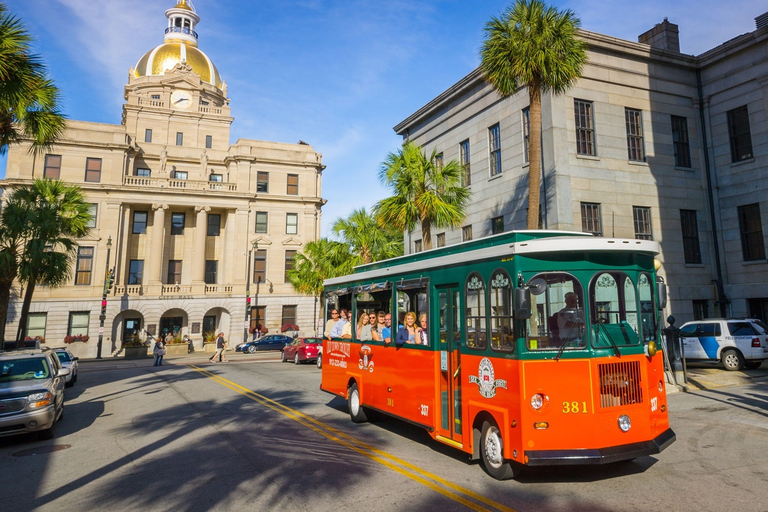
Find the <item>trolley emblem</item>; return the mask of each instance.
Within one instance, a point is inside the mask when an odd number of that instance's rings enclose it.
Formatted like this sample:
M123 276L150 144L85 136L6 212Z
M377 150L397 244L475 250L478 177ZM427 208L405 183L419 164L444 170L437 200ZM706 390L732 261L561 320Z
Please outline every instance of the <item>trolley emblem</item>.
M494 379L495 375L494 369L491 361L487 358L483 358L479 364L477 377L473 375L469 377L469 382L472 383L477 384L481 395L486 398L492 398L495 396L497 387L507 389L507 381L502 379Z
M372 361L372 350L370 346L364 345L360 348L359 355L360 353L360 358L358 363L359 369L368 371L372 373L374 369L374 365Z

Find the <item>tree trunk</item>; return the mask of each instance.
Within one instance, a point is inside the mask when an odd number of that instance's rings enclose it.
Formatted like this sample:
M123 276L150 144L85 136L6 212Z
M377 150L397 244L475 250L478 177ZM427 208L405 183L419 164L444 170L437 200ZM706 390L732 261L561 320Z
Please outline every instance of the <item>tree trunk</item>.
M427 221L422 221L422 242L423 250L428 250L432 248L431 237L431 224Z
M27 319L28 317L35 286L37 279L37 273L35 272L30 278L25 290L24 299L20 316L16 340L16 344L17 348L22 348L24 339L27 332Z
M540 191L541 183L541 139L542 135L541 130L541 90L538 81L528 85L530 103L529 110L530 117L529 138L529 199L527 217L527 229L534 230L539 228Z
M9 282L5 279L0 279L0 347L4 346L5 339L5 333L10 296L13 280Z

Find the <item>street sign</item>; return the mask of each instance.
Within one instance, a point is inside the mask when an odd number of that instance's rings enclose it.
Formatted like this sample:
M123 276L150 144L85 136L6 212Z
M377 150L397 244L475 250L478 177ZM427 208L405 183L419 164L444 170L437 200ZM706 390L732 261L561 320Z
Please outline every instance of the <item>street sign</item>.
M244 321L244 328L247 329L248 329L249 325L249 321L245 320L247 321Z
M99 334L103 336L104 330L103 326L100 326L99 329Z

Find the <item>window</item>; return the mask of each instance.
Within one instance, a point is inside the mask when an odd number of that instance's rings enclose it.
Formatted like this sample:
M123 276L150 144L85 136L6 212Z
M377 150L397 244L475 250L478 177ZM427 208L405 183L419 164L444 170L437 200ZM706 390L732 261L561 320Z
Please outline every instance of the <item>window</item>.
M681 227L684 251L684 259L685 263L694 264L701 264L701 259L700 246L697 221L697 212L694 210L680 210L681 222Z
M445 233L438 233L436 241L437 247L444 247L445 245Z
M184 235L185 219L185 212L176 212L172 213L171 226L171 235Z
M152 94L150 97L150 99L155 100L160 100L161 98L159 94Z
M144 260L130 260L129 264L128 285L141 285L143 280L143 272Z
M294 258L297 252L296 250L285 250L285 273L284 278L285 282L289 282L288 272L294 268Z
M690 150L688 136L687 117L671 116L671 122L674 151L674 159L676 167L691 168Z
M205 277L204 275L205 284L217 284L217 278L218 260L206 260L205 265Z
M27 336L33 339L39 336L43 339L45 338L47 315L45 312L40 312L36 313L29 313L27 319Z
M627 140L628 152L628 160L635 161L644 162L645 160L643 137L642 116L642 111L640 110L625 108L625 116Z
M88 212L90 216L90 219L86 225L86 227L91 228L95 228L97 224L98 208L98 204L94 203L90 203L88 208Z
M439 170L443 168L444 164L444 156L442 152L435 155L434 164L435 168Z
M594 133L593 102L576 99L574 101L574 110L576 135L577 153L581 155L587 155L596 156L596 151Z
M730 143L732 162L737 162L748 159L753 158L748 110L746 105L727 112L727 119Z
M148 213L147 211L133 211L133 221L132 234L144 234L146 233Z
M89 320L90 312L86 311L81 312L70 312L68 326L68 336L75 336L80 335L87 336L89 331Z
M708 300L692 300L693 312L693 320L703 320L709 318L708 309Z
M758 203L738 207L738 213L743 257L744 261L765 260L765 250L760 211Z
M93 266L94 247L79 247L77 257L76 266L75 285L90 285Z
M208 214L207 221L207 236L220 236L221 214Z
M85 182L100 182L101 172L102 160L97 158L87 158L86 163Z
M169 260L168 264L168 268L167 279L166 284L178 284L181 282L182 262L181 260Z
M298 234L298 214L294 213L286 213L286 234Z
M648 207L633 206L633 215L635 235L636 239L652 240L651 209Z
M758 319L764 322L768 319L768 298L751 298L747 299L748 305L748 317Z
M184 171L174 171L173 174L173 178L179 180L187 180L188 178L188 172Z
M510 277L506 271L499 269L492 274L489 284L490 302L489 300L490 312L491 342L491 350L504 351L514 351L514 334L513 330L512 301L513 286Z
M152 141L152 129L145 129L145 133L144 142L147 143L151 143Z
M178 146L182 146L183 144L183 133L181 132L177 132L176 135L176 145Z
M500 175L502 171L501 162L500 130L499 124L497 124L489 128L489 139L490 161L490 176Z
M254 258L253 265L253 282L255 283L266 282L266 263L267 251L263 249L258 249L253 254Z
M466 346L472 349L484 349L486 346L486 337L487 331L485 323L486 319L485 302L485 284L481 275L475 272L470 275L465 284L466 310Z
M263 327L263 322L265 322L266 316L266 306L255 306L251 308L251 319L250 328L254 329Z
M522 117L522 129L524 150L523 154L525 163L529 163L529 155L530 133L530 110L528 106L521 111Z
M209 101L203 100L201 98L200 103L200 105L203 106L208 106L210 105Z
M589 203L581 202L582 231L585 232L591 233L596 236L602 236L601 209L601 205L597 203Z
M223 175L221 174L212 173L209 177L209 181L212 182L219 182L219 183L223 182Z
M473 226L470 225L462 227L462 241L468 241L472 240L472 227Z
M504 221L503 216L499 216L491 219L491 230L492 234L498 234L504 232Z
M464 186L468 186L471 185L471 176L470 153L470 149L469 140L465 140L459 144L460 146L460 163L463 168L462 180L461 184Z
M282 305L282 314L281 325L284 326L287 324L296 325L296 318L297 306L293 305Z
M211 149L212 147L212 136L210 135L206 135L205 140L205 148L207 149Z
M298 190L299 176L295 174L287 174L287 195L298 195Z
M268 212L256 212L255 233L268 233Z
M43 177L47 179L59 179L60 177L61 161L62 157L58 155L46 155L45 160L44 172Z
M151 170L146 168L137 168L135 172L135 175L141 177L150 177L151 175Z
M257 172L257 192L268 193L269 172Z
M422 252L422 240L419 239L414 241L414 252L417 253Z
M620 346L635 345L640 343L638 320L638 302L635 286L631 278L623 272L603 272L595 276L590 283L590 331L594 333L592 341L594 346L600 348L608 348L613 345ZM650 282L646 274L643 280L647 281L646 290L649 288Z

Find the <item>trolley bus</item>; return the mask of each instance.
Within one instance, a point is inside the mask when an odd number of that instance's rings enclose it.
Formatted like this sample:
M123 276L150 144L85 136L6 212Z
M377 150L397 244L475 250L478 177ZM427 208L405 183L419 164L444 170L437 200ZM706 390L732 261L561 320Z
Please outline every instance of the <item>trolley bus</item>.
M326 319L334 308L350 310L352 325L362 312L383 311L392 314L392 342L359 339L353 326L350 336L323 340L322 389L347 400L352 422L364 422L370 410L379 411L425 428L435 440L462 450L481 463L490 475L500 480L515 477L524 466L602 464L660 453L676 439L668 419L663 359L660 351L660 312L666 301L666 286L656 272L657 242L643 240L599 238L583 233L556 231L516 231L361 266L348 276L325 280ZM426 314L426 343L396 343L396 335L404 313Z

